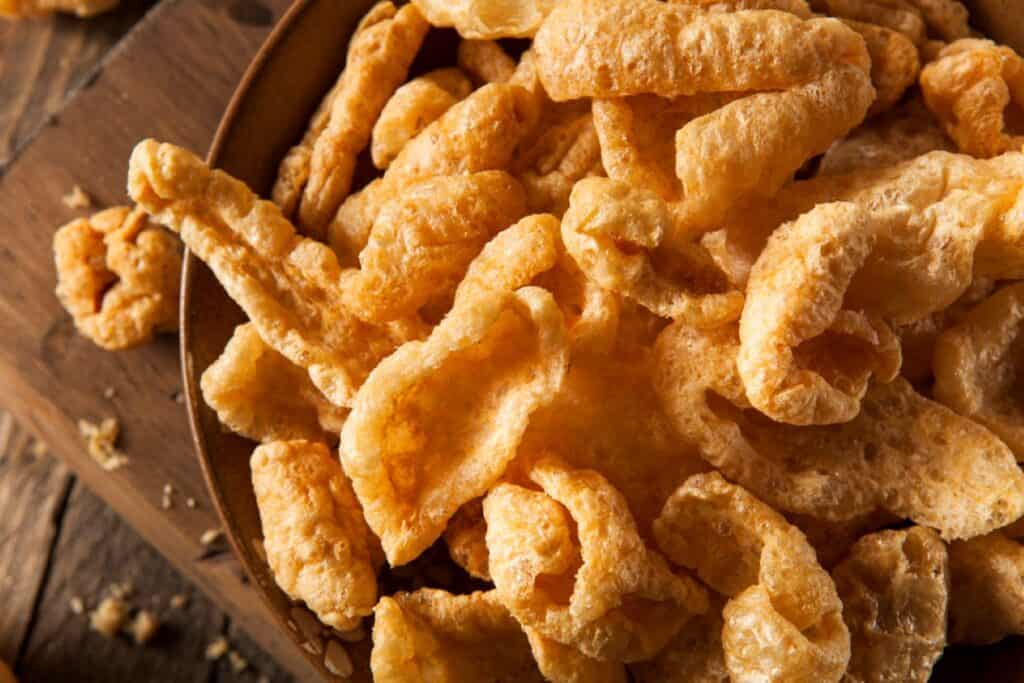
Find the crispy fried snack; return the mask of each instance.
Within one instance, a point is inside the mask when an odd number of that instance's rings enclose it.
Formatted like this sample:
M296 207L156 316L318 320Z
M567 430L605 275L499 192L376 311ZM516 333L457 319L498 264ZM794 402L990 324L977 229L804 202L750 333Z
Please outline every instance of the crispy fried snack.
M216 411L219 421L232 431L251 439L265 443L273 441L308 440L328 443L336 442L349 411L331 404L312 383L306 371L291 362L263 342L254 325L249 323L237 326L220 357L205 370L201 379L202 395L207 404Z
M842 308L844 297L851 280L867 259L875 243L879 227L866 210L852 203L821 203L800 218L775 230L751 271L740 329L740 349L736 364L750 405L774 420L796 425L829 424L849 421L859 413L861 401L872 377L884 382L894 379L902 362L898 340L884 321L861 312Z
M613 661L596 659L588 657L575 648L544 637L536 630L524 628L535 660L545 680L551 683L627 683L628 679L625 665Z
M873 116L891 109L902 97L906 90L916 82L921 66L920 59L917 48L907 37L896 31L883 27L848 19L843 22L859 33L864 40L871 59L871 80L876 92L875 99L868 111L867 116Z
M1024 145L1024 136L1010 134L1006 129L1004 114L1009 106L1024 106L1024 60L1009 47L997 45L990 40L964 39L948 45L921 71L920 83L926 104L941 122L949 135L963 152L981 157L992 157L1007 151L1019 151Z
M595 130L591 113L587 111L550 127L520 155L515 164L515 171L526 191L528 208L533 213L545 212L562 216L568 208L570 194L576 182L586 177L605 175L601 160L601 147Z
M518 64L504 50L499 44L492 40L472 40L468 39L460 41L457 51L457 63L459 68L473 79L474 84L478 86L490 83L502 83L509 82L516 70Z
M805 19L811 18L812 12L806 0L669 0L673 2L698 7L710 12L729 12L755 10L776 10L788 12Z
M877 681L904 681L908 683L926 683L946 644L946 618L950 587L948 560L945 545L932 530L916 526L907 530L878 532L864 537L854 545L848 558L831 572L843 606L843 617L851 634L851 657L845 680L854 683Z
M407 186L380 210L367 244L359 255L360 269L345 278L342 301L353 312L366 321L380 323L414 315L420 307L431 301L449 301L469 265L490 238L525 215L526 201L522 187L513 177L502 171L486 171L470 175L438 176Z
M701 331L677 322L661 333L654 351L660 372L653 379L666 411L682 435L698 444L704 457L730 478L779 509L833 521L847 520L880 509L938 530L945 539L972 538L1007 524L1024 514L1024 478L1008 448L986 429L919 395L900 377L888 384L873 382L862 400L859 416L844 424L819 427L795 427L773 422L748 406L735 361L739 346L736 325Z
M384 106L373 128L372 135L371 154L375 167L385 170L407 143L459 101L467 97L473 88L467 76L458 68L446 68L435 70L410 81L398 88Z
M306 441L279 441L257 446L251 458L252 479L263 530L267 560L277 583L291 598L305 602L325 624L343 631L357 627L364 616L370 615L377 598L376 567L370 550L374 543L348 480L337 461L323 444Z
M690 619L675 637L656 657L651 660L630 665L630 669L637 683L730 683L730 675L726 667L722 642L722 630L724 625L722 617L723 604L720 598L712 597L710 609L704 614Z
M935 342L933 367L935 375L934 395L936 399L959 413L980 423L1000 437L1011 449L1019 461L1024 459L1024 406L1021 402L1021 384L1024 380L1024 333L1024 282L1004 287L966 313L962 320L940 334Z
M259 200L244 184L222 172L212 170L185 149L147 139L139 143L132 154L129 171L129 190L134 199L159 221L179 234L187 246L210 266L230 296L244 309L263 341L292 362L307 370L314 384L335 406L349 406L357 389L375 365L401 343L423 332L413 325L374 326L361 321L339 302L340 267L334 254L325 245L299 236L273 203Z
M773 11L710 13L696 7L645 0L564 0L550 13L533 41L539 75L546 91L556 102L584 97L616 97L649 93L665 97L711 92L781 90L816 80L840 64L853 64L867 71L869 63L862 39L850 29L833 19L803 20L789 13Z
M499 484L484 500L490 568L499 598L524 626L558 642L571 645L591 657L629 662L650 658L676 634L689 617L707 610L707 598L703 590L687 576L673 574L661 556L645 547L623 497L596 471L571 469L556 461L543 459L528 469L528 478L543 491L535 491L512 484Z
M653 527L658 546L672 562L695 571L701 579L717 591L731 598L724 608L722 639L726 665L734 681L839 681L850 656L850 637L842 618L842 607L831 579L817 561L814 551L798 529L788 523L782 516L740 487L727 482L717 473L694 475L670 497Z
M533 283L550 291L562 310L573 350L585 353L607 354L622 346L619 331L623 306L629 306L630 302L623 302L619 296L602 288L585 275L573 259L565 250L556 224L555 238L560 251L554 267L536 277Z
M0 0L0 18L17 18L36 17L50 14L54 12L70 13L80 17L91 17L114 8L119 4L119 0Z
M406 5L398 9L390 2L380 2L365 16L350 43L347 61L337 91L332 98L326 124L309 151L309 172L304 185L296 216L297 225L304 234L319 239L326 237L327 227L350 189L357 155L370 141L372 129L388 100L406 77L409 68L430 26L414 5ZM282 189L273 195L286 197L295 190ZM290 181L282 174L283 183Z
M465 296L425 341L407 343L378 365L360 391L342 435L341 454L370 526L380 538L392 567L413 560L442 534L447 522L461 505L485 493L496 482L514 456L531 414L550 400L559 387L566 371L568 348L562 315L548 292L537 288L523 288L515 292L491 293L485 297ZM464 407L453 410L453 401Z
M949 642L982 645L996 642L1010 635L1024 634L1024 548L1018 540L998 531L988 535L949 544L949 569L951 577L951 588L949 608Z
M525 217L514 225L502 231L487 243L470 265L456 292L455 307L471 308L475 301L484 301L491 298L499 298L506 293L527 285L541 274L555 267L559 257L558 222L552 216L541 214Z
M918 11L930 32L942 40L949 42L968 37L971 33L968 23L968 10L959 0L903 0Z
M695 243L667 244L674 231L668 207L654 192L607 179L591 178L577 183L572 192L570 206L562 221L562 237L567 250L586 275L603 288L634 300L660 316L686 320L701 326L712 326L738 318L743 304L743 294L733 290L705 252Z
M524 38L532 37L546 16L560 0L413 0L432 25L440 27L454 27L462 37L470 39Z
M181 249L175 238L150 222L143 209L125 207L115 207L69 223L55 232L53 245L58 281L56 292L62 304L74 320L77 330L106 350L127 349L148 342L156 332L177 330L178 292L180 287Z
M389 167L382 179L371 184L345 201L328 230L329 243L341 258L359 253L365 245L377 215L384 204L397 195L410 183L437 176L506 169L512 160L517 144L532 128L538 114L533 95L519 86L492 83L477 90L464 100L453 106L406 145Z
M842 18L880 26L902 34L916 45L922 45L926 40L926 28L923 18L907 0L810 0L811 7L816 11Z
M444 538L452 560L473 577L490 582L489 562L486 544L486 527L483 515L482 498L478 498L465 503L450 519L444 533Z
M883 510L879 510L838 522L824 520L806 515L790 513L785 515L790 523L800 529L815 550L819 563L826 569L831 569L846 557L851 547L862 537L867 534L901 522L899 518Z

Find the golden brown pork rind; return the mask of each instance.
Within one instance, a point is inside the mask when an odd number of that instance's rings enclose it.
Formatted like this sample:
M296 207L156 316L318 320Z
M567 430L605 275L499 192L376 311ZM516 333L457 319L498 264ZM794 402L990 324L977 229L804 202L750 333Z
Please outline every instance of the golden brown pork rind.
M928 106L942 123L946 131L963 152L981 157L992 157L1007 151L1019 151L1024 144L1024 136L1010 134L1005 128L1004 111L1013 104L1017 106L1024 104L1024 60L1009 47L998 45L989 40L963 39L950 44L941 51L935 60L926 65L920 76L921 89Z
M202 374L201 387L204 400L215 411L221 423L234 432L259 442L307 440L329 443L336 442L349 411L331 404L312 383L306 371L289 361L262 341L254 325L248 323L237 327L222 353Z
M847 287L874 247L880 226L872 221L867 211L852 203L822 203L796 220L782 226L772 234L751 272L746 293L747 298L740 324L740 346L737 365L750 405L774 420L796 425L827 424L848 421L856 416L871 377L890 382L900 368L900 347L894 334L882 320L842 307Z
M969 16L967 8L958 0L903 0L918 11L925 23L930 33L943 41L949 42L968 37L972 33L968 23Z
M940 334L935 342L933 366L935 375L934 397L955 411L980 423L1000 437L1011 449L1019 460L1024 460L1024 405L1021 401L1021 383L1024 377L1024 283L1007 285L973 308L957 323Z
M872 382L862 400L860 414L850 422L829 426L795 427L774 422L749 408L735 363L739 342L735 325L702 331L676 322L661 333L654 351L660 371L653 380L666 411L682 435L697 442L704 457L729 477L778 509L837 522L881 509L936 529L947 539L968 538L987 533L1020 517L1024 511L1024 478L1009 449L988 430L921 396L901 377L887 384Z
M557 392L566 371L568 348L562 315L549 293L539 288L527 287L517 291L467 299L468 303L459 303L425 341L407 343L378 365L360 391L342 435L341 456L372 529L380 538L389 561L394 567L414 559L443 533L447 522L461 505L485 493L498 479L514 456L531 414Z
M543 491L535 491L512 484L499 484L484 500L490 568L499 598L524 626L560 643L572 645L590 657L628 662L651 658L678 632L687 619L708 609L705 592L687 576L673 574L662 557L643 544L624 498L600 474L591 470L573 470L556 461L544 459L527 469L527 477Z
M780 90L815 80L841 64L858 64L867 70L868 64L863 42L856 33L832 18L803 20L786 12L768 11L710 13L696 7L645 0L567 0L559 4L543 23L534 40L539 76L547 93L556 101L588 97L615 97L651 93L667 98L704 92ZM765 61L765 53L774 57Z
M627 683L628 679L625 665L612 661L595 659L588 657L575 648L544 637L534 630L527 628L525 630L535 661L545 680L551 683Z
M862 536L901 522L899 518L883 510L878 510L843 521L833 522L806 515L790 513L785 515L791 524L800 529L815 550L819 563L828 571L845 558L851 548Z
M859 34L864 40L871 59L871 80L876 92L874 101L868 111L868 116L873 116L891 109L902 97L907 89L916 83L921 66L917 47L903 34L884 27L848 19L843 22Z
M460 41L457 51L457 62L460 69L471 77L477 86L489 83L505 83L511 79L517 67L516 63L504 50L498 43L492 40L476 40L468 39Z
M406 5L396 9L392 2L382 2L371 9L353 36L339 87L330 104L330 112L324 129L316 138L309 153L309 173L304 185L296 216L297 225L304 234L320 239L326 237L328 225L350 190L357 156L370 141L374 125L392 94L406 78L410 66L429 28L429 24L414 5Z
M648 661L632 664L629 668L637 683L729 683L730 677L725 662L722 640L723 621L722 617L723 601L713 596L708 612L690 619L674 638L662 650L656 657Z
M1024 634L1024 546L1017 540L998 531L992 534L949 544L949 567L951 578L951 590L949 606L948 642L981 645L994 643L1008 636Z
M701 579L717 591L731 598L725 607L722 637L726 665L734 681L839 681L850 657L850 636L842 619L842 607L830 576L818 563L814 551L800 531L779 514L740 487L725 481L719 473L694 475L670 497L653 527L658 546L673 563L694 570Z
M90 17L111 10L119 4L120 0L0 0L0 18L20 18L44 16L56 12L73 14L79 17Z
M469 265L490 238L526 214L526 199L521 184L504 171L485 171L477 174L433 177L407 186L380 210L367 244L359 255L360 270L346 275L342 302L364 321L381 323L414 315L426 303L450 300Z
M923 45L927 37L927 30L922 16L910 5L908 0L810 0L813 10L833 16L879 26L902 34L916 45Z
M806 0L669 0L674 2L700 8L710 12L728 12L758 10L775 10L788 12L806 19L812 16L811 10Z
M674 231L671 215L665 202L653 192L604 178L589 178L577 183L573 189L569 209L562 220L562 238L568 252L587 276L603 288L633 300L660 316L686 320L701 326L713 326L738 318L743 304L743 294L731 289L724 277L701 247L694 243L670 244L670 238Z
M560 0L413 0L432 25L440 27L454 27L462 37L472 39L522 38L533 36L548 13L555 7Z
M586 177L605 175L601 160L601 148L591 114L588 110L578 114L570 112L570 116L547 127L541 135L520 154L515 164L515 172L526 190L528 207L531 212L547 212L561 217L568 207L570 194L576 182Z
M849 556L831 572L843 606L843 617L851 635L851 658L844 682L865 683L880 681L904 681L908 683L926 683L946 644L946 623L949 595L949 570L946 546L930 529L916 526L906 530L878 532L864 537L853 546Z
M481 580L490 581L489 563L486 542L486 530L481 497L468 502L458 509L449 521L444 533L444 539L452 560L470 575Z
M56 292L63 306L71 315L79 331L105 350L116 350L130 348L150 341L156 332L176 330L181 266L181 247L171 235L150 222L142 208L115 207L69 223L55 232L53 245L58 281Z
M244 309L262 340L291 361L307 370L314 383L335 406L348 406L371 369L401 343L423 332L412 324L369 325L348 311L340 302L341 269L333 252L321 243L299 236L273 203L260 200L247 186L221 171L212 170L191 153L179 147L148 140L138 143L130 159L129 190L134 199L161 223L178 233L193 253L209 265L229 295Z
M267 560L277 583L292 599L304 601L323 623L343 631L357 627L365 616L370 615L377 600L376 573L371 549L376 541L371 536L349 482L338 462L323 444L300 440L273 442L256 447L251 459L252 479L263 530Z

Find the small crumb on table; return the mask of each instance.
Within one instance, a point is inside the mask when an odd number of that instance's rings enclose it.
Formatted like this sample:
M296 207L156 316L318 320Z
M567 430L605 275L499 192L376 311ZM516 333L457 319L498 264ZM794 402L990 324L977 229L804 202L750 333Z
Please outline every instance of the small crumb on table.
M208 529L200 536L200 543L204 546L209 547L220 541L223 537L223 531L219 529Z
M124 601L116 596L104 598L90 616L90 625L92 629L109 638L115 637L123 626L128 615L128 607Z
M93 203L92 199L89 194L84 191L78 184L73 186L72 190L62 197L62 201L65 206L72 209L87 209L92 207Z
M90 457L106 471L113 471L129 463L129 458L122 452L115 447L120 431L119 422L114 418L104 418L98 425L90 421L83 419L79 420L78 425L79 431L85 440Z
M130 627L130 632L133 639L138 645L144 645L151 641L159 629L160 623L156 616L151 612L147 610L140 610L134 618Z
M230 646L226 638L222 636L220 636L209 644L205 651L205 658L212 661L220 660L229 650Z

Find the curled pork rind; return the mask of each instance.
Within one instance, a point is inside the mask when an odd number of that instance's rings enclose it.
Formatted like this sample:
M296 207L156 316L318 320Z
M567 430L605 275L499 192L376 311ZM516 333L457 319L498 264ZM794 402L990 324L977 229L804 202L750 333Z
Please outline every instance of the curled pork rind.
M307 373L265 344L252 324L237 326L221 355L202 373L201 384L203 398L216 412L221 423L234 432L260 442L302 440L336 442L349 410L332 405L312 383Z
M962 415L972 418L999 436L1013 451L1019 460L1024 460L1024 405L1021 401L1021 384L1024 380L1024 295L1024 283L1006 286L969 311L960 322L941 333L935 343L933 367L935 375L934 397Z
M871 80L876 92L875 98L868 112L869 117L891 109L900 100L907 89L916 83L921 66L917 47L901 33L883 27L847 19L845 23L858 33L864 40L871 59Z
M78 330L98 345L108 350L126 349L150 341L155 332L177 330L178 291L180 287L181 253L180 245L170 234L150 223L143 210L117 207L66 224L55 233L53 247L58 280L57 294L63 306L71 315Z
M988 535L949 544L949 566L951 577L951 590L949 608L949 642L979 645L994 643L1008 636L1024 634L1024 548L1018 540L1009 538L1003 532L996 532Z
M469 265L490 238L526 214L526 201L521 185L510 175L501 171L487 171L470 175L435 177L407 186L380 210L366 246L359 255L361 269L346 276L343 299L345 305L363 319L372 322L385 322L413 315L428 302L450 300Z
M57 12L73 14L79 17L91 17L114 8L119 4L120 0L0 0L0 17L15 18L21 18L41 16Z
M468 39L460 41L457 51L457 62L460 69L471 77L476 85L491 83L505 83L511 79L517 68L517 64L504 50L498 43L492 40L476 40Z
M338 406L350 406L356 390L374 366L401 343L421 332L412 325L375 326L361 321L340 303L341 270L333 252L322 244L299 236L273 203L260 200L246 185L222 172L211 169L185 149L147 139L136 146L129 165L129 190L134 199L159 221L180 235L184 243L211 268L226 291L245 311L265 343L308 372L312 380L330 402Z
M754 266L748 282L744 312L740 322L740 348L737 364L747 397L754 408L777 421L798 425L825 424L849 421L859 413L861 400L873 375L884 382L894 378L900 367L900 348L896 337L883 321L842 307L846 289L858 269L864 264L875 243L879 226L872 221L867 211L851 203L820 204L796 220L775 230Z
M546 16L558 4L559 0L413 0L433 26L454 27L463 38L477 39L520 38L533 36Z
M908 683L926 683L946 644L946 623L950 581L946 547L933 531L920 527L913 527L907 530L878 532L864 537L853 546L849 556L831 572L843 606L843 617L851 634L851 657L845 680L851 683L865 683L877 681L904 681Z
M674 638L656 657L649 661L639 662L629 667L637 683L730 683L730 674L726 667L722 642L722 602L714 598L708 612L690 619Z
M862 39L854 32L834 19L813 19L805 21L789 13L773 11L710 13L697 7L646 0L564 0L550 13L533 41L539 75L546 91L556 102L584 97L617 97L649 93L668 98L705 92L781 90L817 79L840 64L857 64L867 71L869 66Z
M724 276L698 244L693 243L665 244L673 230L671 217L665 202L651 191L603 178L581 180L573 189L569 208L562 221L562 237L568 252L587 276L603 288L634 300L659 316L686 320L701 326L712 326L738 318L743 304L743 293L731 290Z
M1008 448L987 429L918 394L900 377L887 384L872 382L862 400L860 413L853 420L839 425L795 427L771 421L749 407L735 363L739 342L735 325L702 331L676 322L661 333L654 352L660 372L653 378L666 411L682 435L698 443L703 456L726 475L778 509L833 521L843 521L881 509L938 530L945 539L971 538L1005 525L1024 514L1024 478Z
M523 626L557 642L574 646L589 657L629 662L650 658L668 642L691 616L707 610L707 596L695 582L670 570L661 556L645 547L623 497L594 470L573 470L552 460L541 460L528 469L528 478L543 491L535 491L512 484L499 484L484 500L490 568L498 596Z
M458 68L447 68L436 70L412 80L398 88L387 102L374 125L372 135L371 155L375 166L380 169L386 169L408 142L455 104L469 95L473 87L469 80Z
M1024 106L1024 60L1009 47L997 45L990 40L964 39L952 43L941 51L936 59L925 66L921 73L920 82L925 101L944 126L949 135L963 152L981 157L991 157L1007 151L1019 151L1024 144L1024 136L1012 135L1006 131L1004 115L1009 106Z
M338 462L323 444L300 440L273 442L256 447L251 459L252 479L263 530L267 560L278 585L293 599L304 601L323 623L343 631L358 627L362 618L371 614L377 599L376 573L371 553L374 543L348 480Z
M485 493L496 482L514 456L531 414L555 395L566 371L568 349L563 319L555 302L546 291L530 287L489 297L470 298L465 305L459 303L425 341L407 343L378 365L360 391L342 435L341 454L346 469L362 504L370 526L380 538L389 561L394 567L414 559L443 533L446 523L461 505Z

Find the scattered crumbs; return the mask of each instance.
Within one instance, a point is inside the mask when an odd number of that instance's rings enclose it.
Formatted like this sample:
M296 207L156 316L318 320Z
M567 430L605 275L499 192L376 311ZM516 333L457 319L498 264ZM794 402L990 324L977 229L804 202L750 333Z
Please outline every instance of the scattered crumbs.
M209 547L220 541L223 537L223 531L220 529L215 529L211 528L204 531L200 538L200 543L204 546Z
M90 615L90 625L92 629L109 638L115 637L122 627L128 615L128 607L122 599L112 596L103 599L97 607Z
M180 390L175 390L171 395L171 399L176 403L180 404L184 404L185 400L184 395Z
M69 607L72 613L78 615L82 615L85 611L85 606L84 602L82 598L78 596L73 596L69 602Z
M160 623L155 615L151 612L147 610L140 610L135 616L130 626L129 631L134 641L140 645L144 645L151 641L159 629Z
M240 673L248 668L248 662L241 654L234 650L228 652L229 663L234 673Z
M186 499L186 506L190 509L196 509L197 507L197 502L195 498L190 497Z
M62 201L66 207L73 209L86 209L91 207L93 203L90 195L83 190L80 186L76 184L69 193L63 196Z
M109 386L104 389L103 393L104 399L111 400L115 398L117 394L116 390L113 386Z
M86 442L89 455L106 471L113 471L129 463L129 458L115 447L120 431L118 420L114 418L104 418L99 425L84 419L79 420L78 425L79 431Z
M209 644L205 651L205 656L207 660L215 661L221 659L229 651L230 646L226 638L222 636L220 636Z
M47 455L48 451L48 446L42 441L37 439L34 440L30 449L31 455L37 458L41 458Z
M350 677L354 671L353 665L348 653L344 647L337 640L331 640L327 643L324 661L325 668L333 675L345 678Z
M169 604L171 608L178 610L184 609L188 604L188 597L183 594L177 594L171 597Z
M346 642L353 643L362 641L366 636L366 631L361 622L359 625L352 629L347 631L334 631L338 638Z

